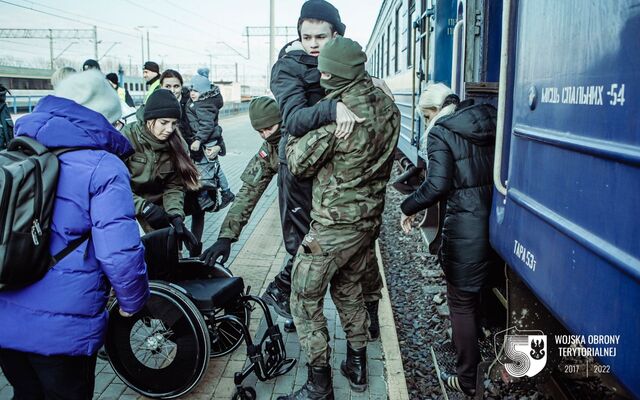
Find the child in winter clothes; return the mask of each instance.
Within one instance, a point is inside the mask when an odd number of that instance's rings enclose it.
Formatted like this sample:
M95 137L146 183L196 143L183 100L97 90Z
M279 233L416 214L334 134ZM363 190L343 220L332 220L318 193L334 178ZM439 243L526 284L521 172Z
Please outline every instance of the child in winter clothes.
M191 156L195 163L201 176L201 182L204 189L216 187L215 181L217 178L221 192L221 200L218 210L228 206L235 198L229 187L227 179L222 170L217 155L224 156L226 151L222 135L222 129L218 124L218 114L224 103L218 87L214 85L206 78L200 75L196 75L191 79L190 86L191 90L190 95L191 99L186 106L187 114L192 133L190 144ZM211 202L207 190L201 190L198 200L204 210Z

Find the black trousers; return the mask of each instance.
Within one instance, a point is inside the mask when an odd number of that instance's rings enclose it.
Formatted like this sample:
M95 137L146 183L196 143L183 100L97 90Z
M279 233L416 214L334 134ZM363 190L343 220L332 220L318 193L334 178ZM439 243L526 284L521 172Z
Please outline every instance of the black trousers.
M5 376L14 389L14 400L91 400L93 395L95 379L96 355L90 356L46 356L6 349L0 349L0 365Z
M310 227L311 219L310 213L312 205L312 179L298 179L290 172L287 165L280 163L277 181L278 185L279 203L282 231L285 247L289 255L284 266L278 275L276 276L275 281L282 290L286 292L290 292L291 282L291 271L296 253L303 239L308 232Z
M461 386L465 389L475 389L476 385L476 380L477 366L481 360L478 341L478 334L480 310L480 293L469 292L458 289L449 283L447 285L447 298L452 326L452 334L457 356L456 371Z

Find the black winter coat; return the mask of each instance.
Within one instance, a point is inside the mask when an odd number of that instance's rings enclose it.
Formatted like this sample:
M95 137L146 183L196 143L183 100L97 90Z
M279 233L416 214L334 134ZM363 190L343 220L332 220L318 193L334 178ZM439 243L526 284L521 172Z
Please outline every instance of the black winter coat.
M308 132L335 121L337 100L326 100L320 101L325 95L325 91L320 85L320 73L317 68L317 58L306 53L297 40L289 43L281 50L279 59L272 68L270 87L280 108L282 119L282 136L279 148L280 163L286 164L285 148L289 134L298 137L304 136Z
M439 258L448 282L458 289L471 292L478 292L487 282L491 269L499 267L499 258L489 244L489 220L493 185L492 176L496 122L496 109L490 105L482 104L461 109L437 122L428 134L427 144L428 162L428 171L426 180L417 191L404 200L401 206L402 212L406 215L412 215L433 205L440 200L446 200L446 207Z

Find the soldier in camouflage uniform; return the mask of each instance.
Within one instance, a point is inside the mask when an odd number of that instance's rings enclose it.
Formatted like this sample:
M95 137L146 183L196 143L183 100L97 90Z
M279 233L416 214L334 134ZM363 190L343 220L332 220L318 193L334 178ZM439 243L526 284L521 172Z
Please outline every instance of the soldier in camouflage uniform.
M333 399L330 360L329 336L323 311L323 300L328 287L339 314L347 339L347 357L341 366L341 371L348 379L352 388L357 391L365 391L367 384L366 357L367 332L369 321L363 298L362 281L369 259L371 245L378 232L384 207L386 184L389 179L400 126L400 112L390 98L373 85L371 78L365 71L366 56L358 43L338 36L326 44L318 59L318 68L322 74L321 84L329 93L327 98L340 100L357 115L366 118L362 124L357 125L348 140L339 140L334 134L335 126L329 125L313 131L300 138L289 137L286 151L289 168L297 177L314 177L310 231L305 237L295 258L292 274L291 310L298 330L301 346L307 355L309 363L308 381L300 390L293 394L279 399Z
M281 136L280 131L281 116L278 106L274 99L267 97L260 97L252 100L249 109L249 114L252 126L265 140L257 153L250 161L241 176L243 184L236 197L224 220L216 243L202 255L201 259L208 264L216 260L220 255L223 263L228 259L230 244L238 240L242 230L247 223L256 205L272 179L277 174L279 165L278 152L278 145Z

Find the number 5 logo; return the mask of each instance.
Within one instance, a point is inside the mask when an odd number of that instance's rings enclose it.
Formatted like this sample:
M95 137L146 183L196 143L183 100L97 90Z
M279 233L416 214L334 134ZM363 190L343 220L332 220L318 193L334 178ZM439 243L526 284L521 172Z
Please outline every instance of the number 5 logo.
M538 331L534 331L537 335L512 335L506 334L504 340L504 353L511 362L503 363L505 369L511 376L519 378L525 376L532 377L538 374L545 367L547 359L547 336ZM495 339L500 332L494 336L494 346L495 344ZM511 330L511 327L505 331Z

